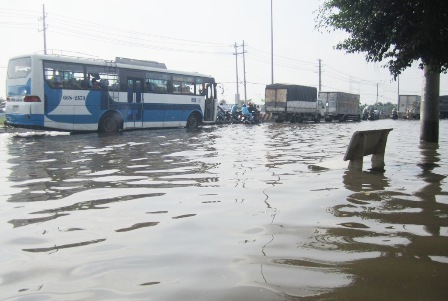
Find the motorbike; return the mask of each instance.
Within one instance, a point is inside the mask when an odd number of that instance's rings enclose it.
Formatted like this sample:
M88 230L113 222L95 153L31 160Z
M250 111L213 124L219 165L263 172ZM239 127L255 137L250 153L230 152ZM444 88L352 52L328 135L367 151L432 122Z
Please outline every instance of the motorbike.
M377 110L371 109L369 112L368 120L378 120L379 118L379 111Z
M218 111L216 119L216 123L219 124L227 124L232 123L232 117L229 111L227 110L225 110L218 106Z
M395 120L398 119L398 115L397 110L394 109L392 110L391 119Z
M242 110L235 111L237 112L232 113L228 110L225 110L220 107L218 107L218 111L216 119L216 123L219 124L257 124L261 123L261 120L259 112L254 112L252 113L252 117L251 119L249 115L243 115L241 111Z
M257 124L261 123L261 120L259 112L252 112L252 117L249 115L244 115L242 113L240 117L241 123L248 124Z

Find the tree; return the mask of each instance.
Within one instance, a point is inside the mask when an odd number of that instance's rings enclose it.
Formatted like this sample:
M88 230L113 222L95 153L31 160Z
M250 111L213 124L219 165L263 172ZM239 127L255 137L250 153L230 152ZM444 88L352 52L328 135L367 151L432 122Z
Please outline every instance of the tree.
M338 43L335 48L349 53L364 52L367 62L385 62L385 66L395 78L415 61L419 61L419 66L424 70L425 82L423 101L421 107L421 140L438 143L438 103L440 80L440 72L446 73L448 69L448 0L327 0L320 6L317 18L317 27L336 30L342 30L348 33L349 37Z

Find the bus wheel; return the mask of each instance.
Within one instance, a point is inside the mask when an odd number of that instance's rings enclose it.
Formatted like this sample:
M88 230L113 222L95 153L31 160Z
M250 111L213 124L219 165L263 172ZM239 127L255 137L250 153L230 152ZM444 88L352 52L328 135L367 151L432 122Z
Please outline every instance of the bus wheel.
M199 124L199 120L197 114L193 113L188 117L186 127L189 128L197 128Z
M112 113L106 113L102 118L99 123L99 127L98 127L100 132L107 133L118 132L118 131L120 127L120 122L119 117Z

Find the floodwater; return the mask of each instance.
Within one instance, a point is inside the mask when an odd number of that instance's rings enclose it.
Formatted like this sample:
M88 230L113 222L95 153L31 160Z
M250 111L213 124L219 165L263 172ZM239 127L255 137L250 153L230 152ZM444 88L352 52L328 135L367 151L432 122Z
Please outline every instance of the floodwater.
M438 145L419 143L419 121L380 120L355 123L281 124L207 126L197 130L175 129L140 131L104 136L95 133L72 135L50 132L7 131L0 133L0 300L304 300L448 300L448 121L440 120L440 141ZM369 172L370 160L366 158L363 172L348 171L342 159L354 130L393 128L387 142L384 173Z

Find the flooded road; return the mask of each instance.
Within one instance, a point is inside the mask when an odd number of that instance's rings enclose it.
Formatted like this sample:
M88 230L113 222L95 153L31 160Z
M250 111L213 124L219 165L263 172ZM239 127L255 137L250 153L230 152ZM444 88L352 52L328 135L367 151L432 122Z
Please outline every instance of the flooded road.
M380 120L356 123L280 124L210 126L194 131L179 129L127 132L117 135L5 132L0 134L0 174L2 186L0 194L0 300L447 300L448 289L448 121L440 120L440 145L419 143L419 121ZM363 172L348 171L342 159L354 130L392 128L386 148L385 173L369 172L370 162L366 159Z

